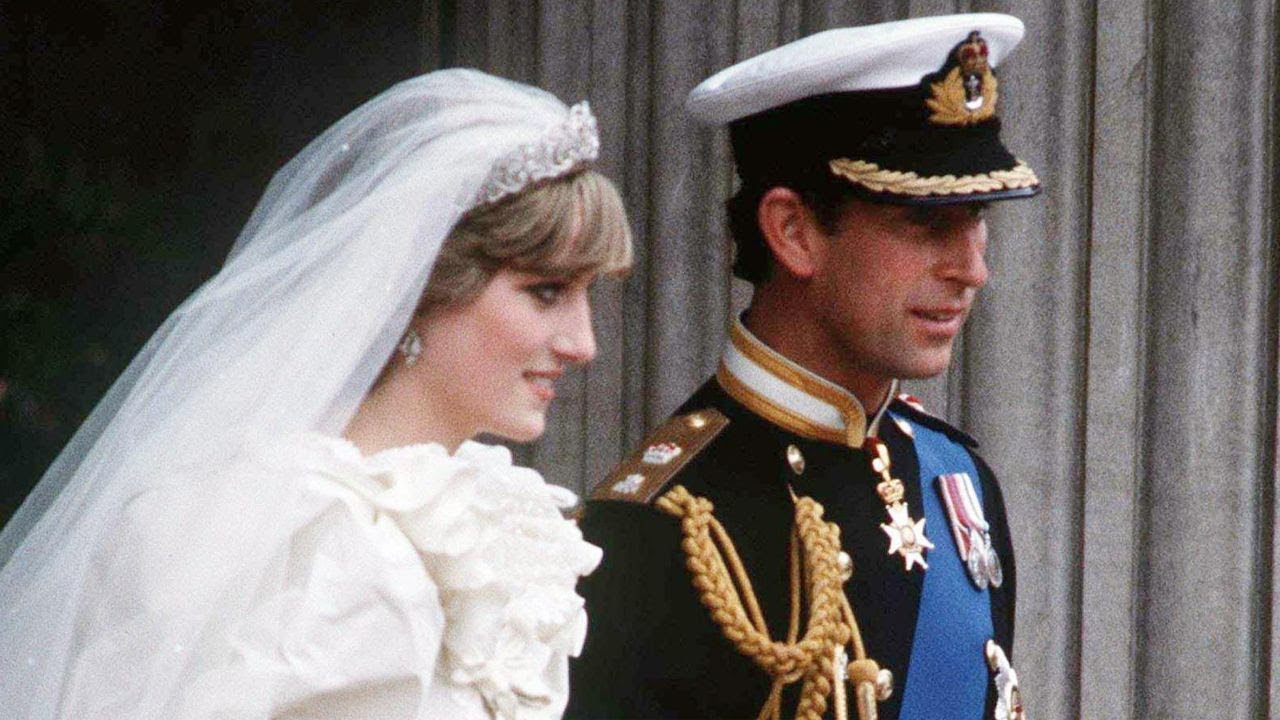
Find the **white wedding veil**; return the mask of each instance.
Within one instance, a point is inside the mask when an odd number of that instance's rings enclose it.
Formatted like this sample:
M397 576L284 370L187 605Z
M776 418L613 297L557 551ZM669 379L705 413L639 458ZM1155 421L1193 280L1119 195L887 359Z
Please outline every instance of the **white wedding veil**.
M400 82L333 125L278 172L238 238L223 268L174 311L121 375L0 535L0 715L17 717L56 712L56 687L77 642L86 595L110 592L93 570L93 556L114 540L108 535L122 507L157 483L170 482L180 468L217 468L248 444L306 431L340 434L395 347L414 310L444 238L468 209L593 159L598 148L594 122L583 103L571 109L545 91L468 70L446 70ZM191 562L201 562L200 548L193 548Z

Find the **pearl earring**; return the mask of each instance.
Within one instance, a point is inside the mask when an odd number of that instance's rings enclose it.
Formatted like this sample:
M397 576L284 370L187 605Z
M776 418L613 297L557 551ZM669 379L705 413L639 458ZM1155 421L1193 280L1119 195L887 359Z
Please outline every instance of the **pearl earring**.
M403 362L406 367L410 367L415 364L422 352L422 344L420 336L414 328L410 327L406 331L403 337L397 347L398 351L403 355Z

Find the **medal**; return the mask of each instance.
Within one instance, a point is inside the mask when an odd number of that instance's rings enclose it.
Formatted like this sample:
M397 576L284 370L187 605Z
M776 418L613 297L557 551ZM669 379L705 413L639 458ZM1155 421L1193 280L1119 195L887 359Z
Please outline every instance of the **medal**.
M989 524L985 519L983 511L971 478L967 473L954 473L937 476L936 483L945 506L960 557L976 587L981 590L989 587L999 587L1003 581L1002 566L992 543Z
M1010 664L1003 649L991 639L985 643L984 652L988 666L994 675L992 679L996 689L996 702L994 716L996 720L1026 720L1027 714L1022 701L1017 673Z
M887 507L891 521L887 524L881 524L881 528L889 537L888 555L896 553L903 557L906 571L910 571L917 563L924 570L929 569L924 557L924 549L934 547L924 534L925 518L914 522L910 517L906 502L895 502Z
M925 519L912 520L905 499L905 489L901 481L892 477L890 473L890 457L885 443L874 437L867 437L863 447L873 455L871 463L873 470L881 475L882 479L875 489L886 506L890 521L880 526L889 538L888 554L898 554L903 558L905 570L909 572L917 565L927 571L928 565L924 558L924 551L935 546L924 534Z
M998 555L990 544L988 537L988 550L984 565L989 580L992 587L1001 587L1003 580L1002 566Z
M970 532L968 538L968 551L960 550L961 557L965 562L966 568L974 584L981 590L988 586L989 580L986 568L987 553L978 549L985 548L985 538L975 530Z

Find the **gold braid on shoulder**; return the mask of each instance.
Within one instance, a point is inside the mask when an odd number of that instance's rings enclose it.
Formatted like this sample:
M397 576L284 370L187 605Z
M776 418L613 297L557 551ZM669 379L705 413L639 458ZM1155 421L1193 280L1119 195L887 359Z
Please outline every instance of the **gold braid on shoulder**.
M820 720L833 694L836 720L846 720L848 713L844 682L854 682L857 712L862 720L876 720L877 702L887 699L892 691L892 675L867 657L858 626L842 587L850 569L842 568L839 527L823 520L823 507L811 498L792 496L796 511L790 542L790 620L786 641L772 640L745 569L727 532L714 516L711 501L694 496L678 484L654 502L658 508L680 520L686 564L703 605L729 641L774 679L771 691L757 718L781 718L781 694L784 687L802 680L800 696L795 714L796 720ZM798 638L803 599L807 601L807 620L803 636ZM852 648L854 660L848 663L847 646Z

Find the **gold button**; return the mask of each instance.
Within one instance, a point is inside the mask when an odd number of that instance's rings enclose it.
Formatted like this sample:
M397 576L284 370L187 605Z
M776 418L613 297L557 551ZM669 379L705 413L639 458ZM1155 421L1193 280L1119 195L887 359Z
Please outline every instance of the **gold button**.
M893 693L893 676L891 671L887 669L881 669L877 674L876 683L877 699L883 702L889 699Z
M805 467L805 458L799 449L793 444L787 447L786 452L786 456L788 463L795 474L799 475L803 474Z
M700 414L696 413L691 415L687 418L687 423L691 428L700 429L706 425L706 419Z
M853 563L849 554L843 550L838 553L838 567L842 582L846 582L852 577L853 571Z

